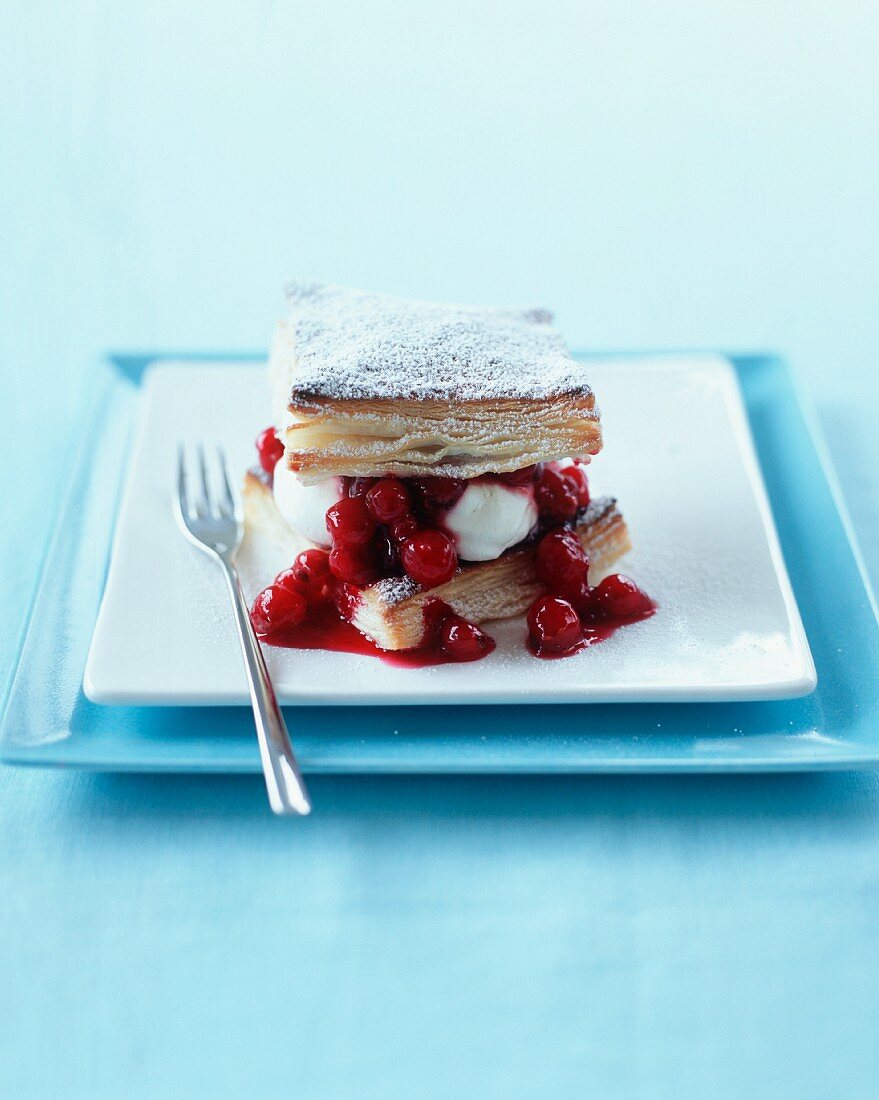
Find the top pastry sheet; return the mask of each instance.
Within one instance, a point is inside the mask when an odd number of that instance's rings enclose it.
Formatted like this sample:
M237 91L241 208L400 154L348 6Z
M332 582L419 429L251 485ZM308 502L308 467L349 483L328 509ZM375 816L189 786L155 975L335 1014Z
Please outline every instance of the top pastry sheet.
M458 402L523 398L536 399L591 394L582 365L571 357L560 334L551 326L552 314L542 309L521 310L437 304L399 299L388 295L314 283L291 282L285 289L290 309L289 323L295 355L289 399L292 406L308 405L309 399L354 400L436 400Z

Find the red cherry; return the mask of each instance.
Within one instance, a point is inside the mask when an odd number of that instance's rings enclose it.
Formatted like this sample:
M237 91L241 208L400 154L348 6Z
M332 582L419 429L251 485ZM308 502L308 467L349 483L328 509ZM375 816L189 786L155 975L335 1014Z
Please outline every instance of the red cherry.
M387 478L379 481L370 488L366 495L366 503L372 516L381 524L390 524L405 517L410 512L411 504L408 492L402 482L395 478Z
M578 508L586 508L590 501L590 495L587 476L584 466L576 462L574 464L565 468L561 472L562 477L572 488L577 498Z
M581 578L585 580L588 567L588 560L578 537L570 529L558 528L545 535L538 544L535 556L535 568L540 580L549 592L560 592L567 586L575 585Z
M275 578L273 584L278 587L287 589L298 592L304 596L307 596L304 586L294 572L293 566L281 571Z
M429 598L423 606L423 616L425 632L428 639L433 639L437 637L444 622L455 614L447 603L437 598Z
M605 613L613 617L625 618L645 613L654 609L653 601L637 585L630 577L620 574L613 574L604 578L594 591L595 602Z
M369 543L375 532L376 525L363 498L352 498L348 497L339 501L328 509L326 515L326 524L334 545L360 547Z
M391 538L382 534L378 539L377 554L379 568L382 576L389 576L398 575L400 571L400 564L398 548Z
M577 493L572 483L566 480L558 470L549 465L542 471L535 484L535 499L542 519L557 522L561 522L572 519L578 510Z
M401 560L406 573L423 588L432 588L451 580L457 567L457 554L451 539L443 533L434 529L427 529L418 532L403 543L401 549Z
M325 598L331 577L329 569L329 556L326 551L318 549L308 549L298 554L292 566L278 575L274 584L284 587L289 587L301 592L311 603Z
M592 622L596 617L596 612L600 618L601 612L596 606L594 599L594 590L589 585L585 573L575 581L560 588L555 594L570 603L574 608L582 622Z
M374 484L375 485L378 479L370 477L354 477L356 478L346 479L347 484L346 495L352 498L358 498L365 497Z
M391 525L390 530L390 535L392 539L398 546L414 535L419 530L419 526L418 522L413 515L409 514Z
M336 591L335 601L338 612L345 621L350 622L354 617L357 608L361 601L360 589L353 584L343 582L338 584Z
M419 479L414 483L421 496L423 507L429 512L451 507L463 493L466 487L464 479L441 477L427 477Z
M458 616L451 616L443 622L440 633L442 649L457 662L467 662L476 660L489 653L490 639L477 626Z
M263 430L257 437L255 443L261 467L267 474L272 475L276 464L284 454L284 445L278 438L272 426Z
M325 550L310 548L299 553L294 561L293 569L304 578L325 579L329 576L329 567L328 554Z
M499 479L512 486L525 486L530 484L535 478L538 472L538 465L531 465L515 471L500 474Z
M372 553L360 547L342 546L336 545L329 553L329 569L333 576L338 580L362 587L377 579L379 574Z
M554 597L544 596L535 601L528 614L527 619L529 634L533 644L538 648L561 652L573 648L581 639L581 625L578 615L570 603L565 600Z
M307 613L307 605L303 594L292 589L273 585L261 591L254 601L251 613L251 620L257 633L261 635L265 635L285 626L295 626L303 621Z

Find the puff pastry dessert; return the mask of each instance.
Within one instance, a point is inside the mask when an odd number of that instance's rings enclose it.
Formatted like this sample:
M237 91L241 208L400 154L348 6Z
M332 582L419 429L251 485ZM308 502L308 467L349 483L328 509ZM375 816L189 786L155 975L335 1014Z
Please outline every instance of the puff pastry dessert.
M654 605L628 578L605 574L629 546L628 530L614 499L591 501L585 467L602 446L599 410L583 366L569 354L546 310L483 309L404 301L390 296L324 285L295 283L286 287L290 316L278 326L268 360L275 421L257 440L261 469L247 475L245 494L247 533L288 547L292 566L256 598L253 623L268 640L297 645L319 605L324 620L330 603L348 624L385 652L432 646L441 660L474 660L494 647L479 624L528 612L532 649L554 655L582 648L603 622L645 617ZM292 560L303 540L313 548Z
M381 295L324 286L293 284L287 290L292 317L277 328L268 366L288 467L307 483L330 474L468 477L518 470L538 462L574 455L594 455L602 448L599 414L582 365L570 356L546 311L486 309L407 302Z

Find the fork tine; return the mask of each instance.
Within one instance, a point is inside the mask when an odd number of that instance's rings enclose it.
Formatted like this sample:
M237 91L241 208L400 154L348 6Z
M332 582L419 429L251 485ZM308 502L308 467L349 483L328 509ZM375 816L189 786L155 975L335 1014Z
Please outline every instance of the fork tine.
M189 508L187 488L186 466L185 459L185 451L182 443L178 443L178 455L177 482L178 498L181 515L187 520L189 516Z
M202 502L197 505L197 512L200 517L210 515L213 509L212 504L212 497L209 484L204 446L200 443L198 446L198 461L203 493Z
M229 480L226 459L222 447L217 447L217 452L221 477L222 485L225 495L225 501L221 503L221 513L228 518L234 518L236 514L236 504Z

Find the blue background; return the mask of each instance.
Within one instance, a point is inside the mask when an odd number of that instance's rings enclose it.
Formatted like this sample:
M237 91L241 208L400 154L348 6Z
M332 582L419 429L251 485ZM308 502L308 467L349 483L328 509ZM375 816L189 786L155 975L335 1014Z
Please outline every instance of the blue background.
M879 400L875 393L879 273L879 9L870 2L609 3L127 4L84 1L3 5L0 158L0 457L4 469L0 662L8 664L83 411L90 365L102 350L248 350L262 347L281 308L279 286L291 273L427 297L552 305L571 344L588 349L671 347L773 348L788 356L813 390L874 582L879 574ZM93 776L0 770L0 1088L12 1096L338 1096L871 1097L879 1091L879 790L875 774L736 778L316 779L317 815L307 822L272 821L258 780Z

